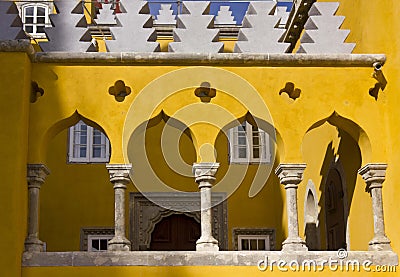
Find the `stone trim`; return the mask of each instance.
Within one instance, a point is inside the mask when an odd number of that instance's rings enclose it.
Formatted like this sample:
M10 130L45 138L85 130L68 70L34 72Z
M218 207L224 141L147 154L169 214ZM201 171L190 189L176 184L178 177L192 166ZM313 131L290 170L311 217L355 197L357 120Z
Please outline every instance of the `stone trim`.
M198 192L192 193L160 193L156 192L152 193L146 193L146 196L140 193L130 192L129 215L129 220L130 224L129 233L129 237L132 242L132 250L148 250L151 242L151 234L154 229L156 224L166 217L173 214L184 214L193 218L200 223L200 196ZM213 235L219 242L220 249L227 251L228 247L227 206L226 201L221 202L225 198L225 193L220 193L216 192L212 194L212 204L220 204L213 207Z
M24 252L22 259L22 267L40 267L55 266L59 267L68 266L251 266L258 272L257 265L259 261L264 260L267 256L268 262L282 260L288 263L294 260L300 264L306 260L314 260L318 263L332 259L338 260L336 251L313 251L293 252L271 251L220 251L216 252L182 251L141 251L109 252L38 252L34 253ZM343 261L359 261L360 265L367 260L372 262L372 265L398 265L398 258L397 254L391 251L351 251Z
M25 52L29 55L32 55L36 52L28 39L21 39L19 40L0 40L0 52Z
M87 251L88 243L88 236L91 235L114 235L114 227L83 227L81 228L80 237L80 251Z
M293 67L373 67L374 63L384 64L386 60L386 55L382 54L268 54L234 53L216 53L212 54L200 53L169 53L165 52L151 53L135 53L131 52L111 53L82 53L40 52L35 54L33 61L36 63L61 63L78 64L98 64L133 65L161 66L178 65L203 65L249 67L254 66Z
M271 228L234 228L233 227L232 232L233 249L238 252L238 236L241 235L257 235L261 236L264 235L268 235L269 237L270 251L275 250L276 237L276 233L275 229Z

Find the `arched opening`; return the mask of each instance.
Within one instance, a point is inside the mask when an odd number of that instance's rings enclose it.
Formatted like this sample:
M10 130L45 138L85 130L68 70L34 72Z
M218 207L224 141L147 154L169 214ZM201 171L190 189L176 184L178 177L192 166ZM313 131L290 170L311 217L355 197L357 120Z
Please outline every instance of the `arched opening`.
M353 205L353 201L368 201L364 189L365 185L358 177L357 171L361 166L363 160L368 160L371 150L367 134L354 122L335 113L332 116L313 125L304 136L302 147L304 160L307 164L307 174L317 184L316 188L319 192L318 207L318 220L321 245L320 250L336 250L340 248L350 249L350 238L352 243L351 249L363 249L364 242L358 237L351 237L352 232L358 225L358 218L365 217L365 232L372 232L373 225L367 217L370 213L368 209L360 209L358 205Z
M320 248L319 236L318 213L318 209L314 186L310 180L308 185L312 184L314 190L309 188L307 190L305 202L305 238L306 244L309 250L319 250Z
M150 250L167 251L191 251L196 250L196 242L200 235L200 223L196 221L193 217L190 217L184 214L174 214L164 218L156 224L151 236Z

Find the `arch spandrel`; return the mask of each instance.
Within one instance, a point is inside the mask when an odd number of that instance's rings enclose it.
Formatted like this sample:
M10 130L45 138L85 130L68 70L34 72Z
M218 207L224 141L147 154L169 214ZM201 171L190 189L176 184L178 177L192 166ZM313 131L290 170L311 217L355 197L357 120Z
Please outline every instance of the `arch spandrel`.
M238 113L250 111L253 115L266 121L272 123L272 119L265 103L260 94L244 79L236 74L222 69L209 67L191 67L180 69L163 75L147 85L137 96L134 100L127 114L124 128L123 139L124 156L127 157L127 143L129 138L137 127L144 122L150 119L158 109L164 109L163 104L173 97L173 95L187 89L194 89L204 82L208 82L211 86L217 90L217 95L212 99L210 103L202 103L199 98L196 103L191 103L190 99L179 98L181 102L174 110L166 108L166 110L171 117L176 117L188 126L196 146L196 152L201 153L202 144L213 144L221 128L233 120L243 115ZM197 158L204 162L213 162L215 158L212 152L212 147L206 147L203 159L199 153ZM228 95L232 99L226 102L218 100L219 95ZM243 106L244 108L235 111L235 106ZM208 128L208 132L204 131Z

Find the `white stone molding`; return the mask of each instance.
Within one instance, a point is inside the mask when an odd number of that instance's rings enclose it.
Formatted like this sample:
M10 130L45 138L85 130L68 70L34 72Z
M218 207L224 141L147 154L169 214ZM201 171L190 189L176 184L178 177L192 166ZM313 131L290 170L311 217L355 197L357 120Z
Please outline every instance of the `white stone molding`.
M219 251L218 242L213 236L212 233L212 214L211 188L215 180L215 175L219 167L219 163L204 163L197 163L193 164L193 173L195 177L195 181L198 183L200 191L201 221L201 236L196 243L196 251Z
M47 42L39 42L39 46L46 52L56 51L67 52L93 52L97 51L96 47L92 44L92 38L89 30L87 27L87 23L84 14L83 2L67 1L59 0L53 2L59 14L50 14L50 20L53 27L46 27L44 30L49 41Z
M157 19L154 22L154 24L161 25L176 25L176 22L175 15L173 15L173 10L171 9L172 5L173 4L161 4L160 10L159 11L159 15L157 15Z
M297 199L297 189L298 185L302 180L304 171L306 167L306 164L279 164L275 172L279 179L281 184L285 185L286 195L286 200L288 223L288 235L287 239L283 242L282 247L282 251L302 251L307 250L305 243L299 236L298 216Z
M11 1L0 1L0 40L9 40L26 39L28 38L23 29L23 24L19 15L18 9L15 3Z
M214 16L209 14L210 2L204 1L184 1L183 4L182 14L179 14L177 18L177 27L173 31L174 42L168 43L168 51L171 52L200 53L216 53L223 52L224 42L218 42L219 36L219 29L213 29Z
M111 27L111 32L113 36L114 40L107 40L106 44L108 52L155 52L160 51L160 46L158 42L156 42L157 36L156 31L153 27L153 21L147 1L133 1L125 0L120 2L123 8L124 13L120 13L116 15L117 27Z
M116 25L117 23L115 19L115 16L113 8L113 4L104 4L103 2L101 10L100 8L99 10L99 14L97 15L97 19L94 19L95 23L98 25L106 25L104 26Z
M173 193L149 192L144 195L140 193L130 193L130 238L132 242L132 250L149 250L151 241L151 236L156 224L164 218L174 214L184 214L193 218L200 223L200 196L198 192L190 193ZM213 203L212 214L213 235L218 239L220 249L228 250L227 240L228 236L227 229L227 208L226 201L222 201L226 198L226 193L212 193L212 205Z
M339 2L315 2L308 13L309 17L304 26L304 32L300 40L301 44L297 53L352 53L356 43L343 43L349 34L351 30L341 30L340 28L345 18L344 16L334 16L339 6Z
M27 167L28 196L28 232L27 237L25 241L25 251L30 252L40 252L44 251L44 244L39 238L39 222L40 200L39 196L41 187L45 181L45 179L50 173L49 169L43 164L28 164Z
M234 19L234 15L233 17L232 12L230 9L230 6L220 6L219 10L215 18L214 23L216 25L236 25L237 23Z
M387 237L385 233L384 214L383 210L382 189L383 183L385 180L386 174L387 164L383 163L370 163L362 167L358 172L366 182L366 191L370 193L372 199L372 203L374 223L374 237L369 243L369 250L376 251L388 251L392 250L390 245L390 241Z
M131 245L130 241L126 238L125 233L125 194L126 186L130 181L129 175L132 168L132 164L106 164L106 167L109 172L110 178L110 182L113 183L115 198L114 204L115 224L115 234L113 239L108 242L108 250L113 251L129 251Z
M80 240L80 251L87 251L88 247L88 236L93 235L107 235L114 236L114 227L83 227L82 229L81 227Z
M278 15L274 15L276 7L276 2L272 1L264 2L251 1L242 23L242 27L239 31L238 38L234 48L234 52L239 53L285 53L291 44L287 43L278 42L284 34L285 30L276 28L279 24L281 17Z

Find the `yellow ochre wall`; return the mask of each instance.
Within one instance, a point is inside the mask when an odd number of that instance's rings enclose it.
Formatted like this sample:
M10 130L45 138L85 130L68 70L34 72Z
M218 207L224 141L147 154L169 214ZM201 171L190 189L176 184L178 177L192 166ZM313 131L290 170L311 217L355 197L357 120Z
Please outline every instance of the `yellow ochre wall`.
M6 276L20 276L21 272L21 254L23 250L23 245L26 234L27 220L27 193L26 170L28 147L28 124L30 88L30 71L31 69L28 57L25 53L0 53L0 72L2 80L0 82L0 108L1 112L0 121L0 126L2 129L0 136L1 145L0 150L2 161L0 170L2 177L0 197L0 219L1 223L0 234L0 240L1 248L0 261L1 275Z

